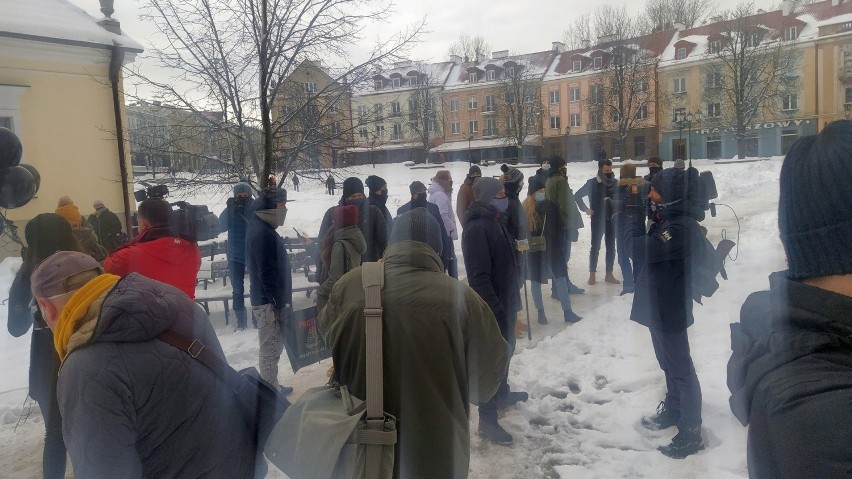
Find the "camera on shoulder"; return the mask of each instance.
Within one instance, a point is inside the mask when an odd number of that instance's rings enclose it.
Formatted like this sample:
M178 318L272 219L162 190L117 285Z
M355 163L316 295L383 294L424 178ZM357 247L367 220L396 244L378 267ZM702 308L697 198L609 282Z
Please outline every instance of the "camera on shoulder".
M208 210L207 205L193 205L184 201L169 203L171 209L168 224L172 236L184 238L195 242L215 239L221 232L220 224L216 215ZM135 191L134 196L138 203L150 198L165 198L169 192L167 185L154 185L142 190ZM138 224L138 214L134 213L131 219L135 234L137 234Z

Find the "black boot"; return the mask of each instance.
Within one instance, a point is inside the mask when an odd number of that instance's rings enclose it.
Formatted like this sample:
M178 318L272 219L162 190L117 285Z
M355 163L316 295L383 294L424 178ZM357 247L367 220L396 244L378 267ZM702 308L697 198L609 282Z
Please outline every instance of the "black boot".
M571 310L569 310L564 312L564 321L568 323L576 323L583 319Z
M542 308L537 310L538 318L538 323L543 325L548 324L548 320L546 316L545 312Z
M658 406L656 414L653 416L647 416L642 419L642 424L646 429L653 430L662 430L676 425L679 419L679 415L666 406L665 401L661 401Z
M526 402L529 397L528 393L523 391L510 391L501 398L497 400L495 405L498 410L501 410L513 406L519 402Z
M662 454L675 459L682 459L699 451L704 449L705 445L701 436L701 426L685 427L679 430L678 434L674 437L669 445L657 447Z
M499 444L511 444L513 440L512 436L502 428L496 420L492 421L486 421L480 420L479 425L479 435L484 438L492 442Z

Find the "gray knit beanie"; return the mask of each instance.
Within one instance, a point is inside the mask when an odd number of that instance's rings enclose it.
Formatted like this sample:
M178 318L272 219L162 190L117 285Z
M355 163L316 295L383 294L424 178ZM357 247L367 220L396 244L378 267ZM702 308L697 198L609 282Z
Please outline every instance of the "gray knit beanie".
M388 243L389 246L396 243L409 240L427 244L440 256L443 251L443 244L440 226L437 221L427 209L421 206L394 218L392 231Z
M503 188L503 184L497 179L489 177L482 177L473 183L473 192L475 201L484 204L488 204L497 194Z

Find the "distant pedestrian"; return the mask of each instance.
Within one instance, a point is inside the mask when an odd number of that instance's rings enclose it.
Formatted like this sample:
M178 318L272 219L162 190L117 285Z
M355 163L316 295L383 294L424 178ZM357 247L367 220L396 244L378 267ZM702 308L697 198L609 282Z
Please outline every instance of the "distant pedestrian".
M122 230L122 226L121 222L116 214L109 210L101 200L94 200L93 205L95 211L89 216L88 220L96 236L99 243L110 253L127 242L127 236Z
M741 423L748 426L747 459L749 476L753 478L848 478L852 472L852 451L848 445L852 434L852 266L852 188L852 174L849 167L852 156L852 121L841 120L828 124L818 135L804 136L791 147L781 167L778 224L786 258L787 270L769 275L769 290L751 294L741 308L740 323L731 324L731 356L727 369L731 411Z
M358 226L358 219L359 209L352 205L341 205L334 208L332 215L332 226L321 240L321 256L324 280L317 290L317 306L319 313L324 308L335 284L344 274L361 265L361 259L367 248L366 241Z
M98 239L88 222L80 213L78 208L68 196L63 196L59 198L57 207L55 213L64 218L68 221L77 240L83 251L92 256L100 262L104 261L109 253L105 247L99 243Z
M605 264L606 272L605 280L608 283L619 284L620 282L614 277L613 272L616 254L614 225L612 221L613 212L609 203L614 195L617 184L612 169L612 162L607 159L603 159L598 162L597 175L589 180L575 193L574 197L578 207L590 217L591 225L591 247L589 259L589 285L596 285L596 273L602 238L605 242L606 250ZM589 200L588 207L583 200L587 196Z
M649 169L649 174L643 177L648 182L650 182L654 175L658 173L663 170L663 160L658 157L652 157L647 159L647 165Z
M298 192L299 192L300 179L294 172L292 179L292 183L295 191Z
M325 183L327 191L328 194L334 196L335 194L336 182L333 176L329 175Z
M464 217L466 211L470 204L474 201L472 187L476 180L481 177L481 170L479 166L474 165L469 168L469 171L463 183L459 188L456 201L456 212L457 218L461 221Z
M227 231L228 246L227 253L229 272L232 288L232 305L237 321L235 330L244 330L247 326L247 313L244 299L245 293L246 255L246 234L249 221L252 215L251 206L253 199L253 190L249 184L240 182L236 184L233 189L234 196L228 199L225 208L219 218L223 230Z
M672 167L677 168L682 170L686 168L686 165L684 160L679 158L674 161L674 166Z
M427 187L421 181L413 181L409 187L411 195L411 201L400 207L397 211L397 216L404 214L416 208L426 208L439 223L442 240L443 238L442 259L446 272L452 277L457 278L457 266L453 264L457 261L454 249L454 243L447 233L438 206L427 201Z
M598 161L605 160L609 159L607 152L604 150L602 146L599 146L597 152L597 157Z
M428 189L429 196L428 201L438 206L446 230L448 235L454 241L458 239L456 216L453 209L451 197L453 190L453 180L449 170L439 170L433 179ZM456 261L454 260L449 271L450 276L457 278L458 274Z

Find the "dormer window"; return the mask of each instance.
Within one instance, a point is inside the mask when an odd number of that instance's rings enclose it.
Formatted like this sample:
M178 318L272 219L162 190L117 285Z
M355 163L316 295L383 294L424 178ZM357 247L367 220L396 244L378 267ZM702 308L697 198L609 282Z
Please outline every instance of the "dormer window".
M784 29L783 40L786 41L792 41L796 40L798 32L798 30L796 26L789 26Z
M760 35L757 33L752 33L746 35L744 40L746 48L752 48L758 46L760 42Z
M397 77L392 79L392 87L395 88L399 88L401 85L401 79Z
M720 53L722 48L722 43L718 40L714 40L716 41L711 41L709 44L709 53L712 54L718 54Z
M418 77L416 76L411 76L409 79L409 86L418 86L419 82L418 81Z
M515 76L515 68L513 67L508 67L506 70L506 77L509 78L514 78Z
M603 60L602 56L595 56L593 60L593 68L596 69L601 69L603 66Z
M491 69L490 69L486 71L486 80L491 81L496 79L496 74L495 70Z
M687 50L685 47L681 47L676 49L676 54L675 59L678 60L682 60L686 58L687 56Z
M477 81L477 73L473 72L472 72L470 73L469 74L469 83L476 83Z
M382 80L375 80L375 81L374 85L376 90L381 90L383 86L383 84Z
M574 60L572 63L572 72L576 73L581 71L582 69L582 61L580 60Z

